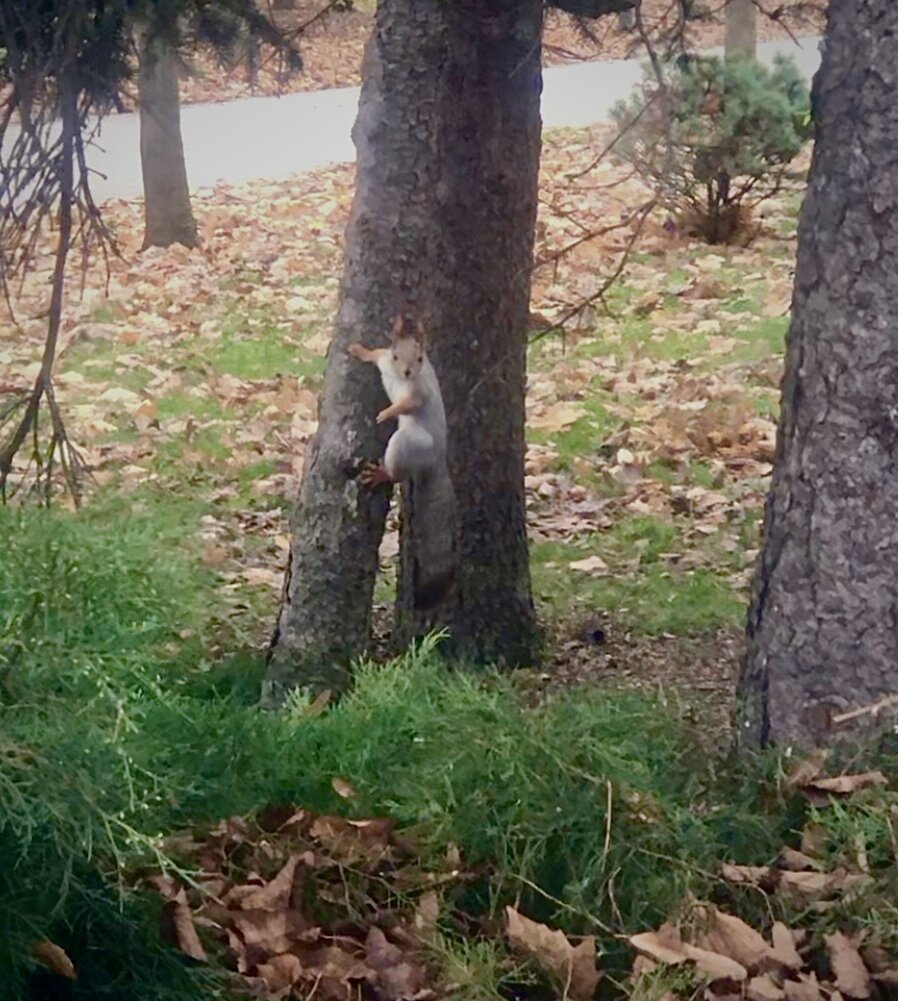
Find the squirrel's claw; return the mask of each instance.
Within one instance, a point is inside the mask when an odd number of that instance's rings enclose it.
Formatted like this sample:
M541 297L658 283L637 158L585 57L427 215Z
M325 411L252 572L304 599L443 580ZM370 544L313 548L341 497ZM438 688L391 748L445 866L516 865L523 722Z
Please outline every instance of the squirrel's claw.
M374 488L382 484L391 482L390 478L384 466L367 463L360 472L359 477L360 482L367 487Z
M366 350L362 344L357 342L355 342L348 345L347 352L350 356L362 359Z
M376 417L376 422L378 425L383 423L390 419L393 415L389 408L385 408L378 413Z

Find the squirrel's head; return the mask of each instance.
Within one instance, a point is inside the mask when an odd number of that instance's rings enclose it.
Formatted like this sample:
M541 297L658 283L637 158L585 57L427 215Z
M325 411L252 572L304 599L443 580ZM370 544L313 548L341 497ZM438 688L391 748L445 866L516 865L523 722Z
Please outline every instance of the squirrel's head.
M392 329L390 349L395 370L400 377L407 379L415 379L420 373L424 362L423 329L420 321L403 312L397 316Z

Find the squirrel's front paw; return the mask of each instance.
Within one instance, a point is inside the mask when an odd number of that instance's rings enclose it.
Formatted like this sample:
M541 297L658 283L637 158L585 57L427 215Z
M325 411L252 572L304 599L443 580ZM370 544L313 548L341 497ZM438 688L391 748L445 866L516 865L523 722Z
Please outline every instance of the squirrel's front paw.
M378 413L376 417L376 423L381 424L392 418L394 415L390 408L385 408Z
M366 350L362 344L357 342L354 342L348 346L347 351L348 354L356 358L362 359L366 353Z

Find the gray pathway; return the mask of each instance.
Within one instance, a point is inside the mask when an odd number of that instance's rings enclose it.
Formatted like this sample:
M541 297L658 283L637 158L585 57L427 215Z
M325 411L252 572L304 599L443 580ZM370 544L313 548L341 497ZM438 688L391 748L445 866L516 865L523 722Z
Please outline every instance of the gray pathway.
M358 87L270 97L249 98L218 104L187 105L182 111L182 127L189 180L193 189L209 187L219 181L239 182L257 178L274 179L334 163L353 162L355 153L349 136L358 100ZM637 60L593 61L545 70L541 117L546 128L585 126L606 121L613 105L628 93L641 77L641 65ZM93 181L97 199L140 197L142 193L137 115L113 115L103 122L97 148L91 151L89 165L106 176ZM777 53L791 53L809 79L819 64L818 37L759 45L759 59L769 63Z

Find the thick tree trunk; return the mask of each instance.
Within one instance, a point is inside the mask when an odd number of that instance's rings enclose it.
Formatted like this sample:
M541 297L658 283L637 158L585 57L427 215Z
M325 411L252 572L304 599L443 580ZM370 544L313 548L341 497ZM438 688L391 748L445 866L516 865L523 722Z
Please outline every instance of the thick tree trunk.
M381 0L366 55L359 112L353 135L357 148L357 190L347 234L342 296L321 399L318 432L308 454L295 525L292 555L262 703L275 706L292 685L343 687L348 682L347 665L367 644L378 547L387 508L384 498L361 487L355 478L363 460L379 460L392 426L379 433L373 417L385 401L376 370L347 358L348 343L383 344L395 312L409 299L420 308L429 328L429 349L441 381L448 411L452 472L462 499L465 529L473 533L465 551L477 564L464 574L459 594L469 603L484 600L484 609L452 606L453 620L487 624L490 653L497 655L496 640L504 634L513 660L534 627L527 572L523 501L523 396L524 342L539 141L539 0L447 4L440 0ZM483 427L491 414L497 427ZM486 623L490 608L497 623Z
M140 147L145 203L145 229L144 248L152 246L168 246L177 242L189 247L195 247L198 241L196 224L192 212L181 134L178 65L177 54L161 41L146 33L140 40L138 90L140 121Z
M742 56L752 58L756 57L757 39L757 8L754 0L728 0L725 11L725 47L726 57Z
M894 144L898 129L898 5L892 0L831 0L826 48L813 91L817 134L808 192L801 217L792 325L789 333L776 461L766 515L765 538L748 625L748 653L740 684L742 740L750 745L827 743L850 729L831 717L872 704L898 689L898 337L898 171Z
M402 639L433 624L449 626L452 650L466 659L512 666L529 662L535 654L536 631L530 584L523 485L525 372L534 227L536 218L540 145L540 54L541 6L538 0L493 0L489 3L464 1L442 4L450 44L438 92L435 135L440 172L436 193L432 250L436 265L429 279L433 304L431 357L439 374L449 425L449 464L458 502L461 556L457 587L435 619L412 614L411 550L414 546L414 511L405 506L403 548L398 615Z

